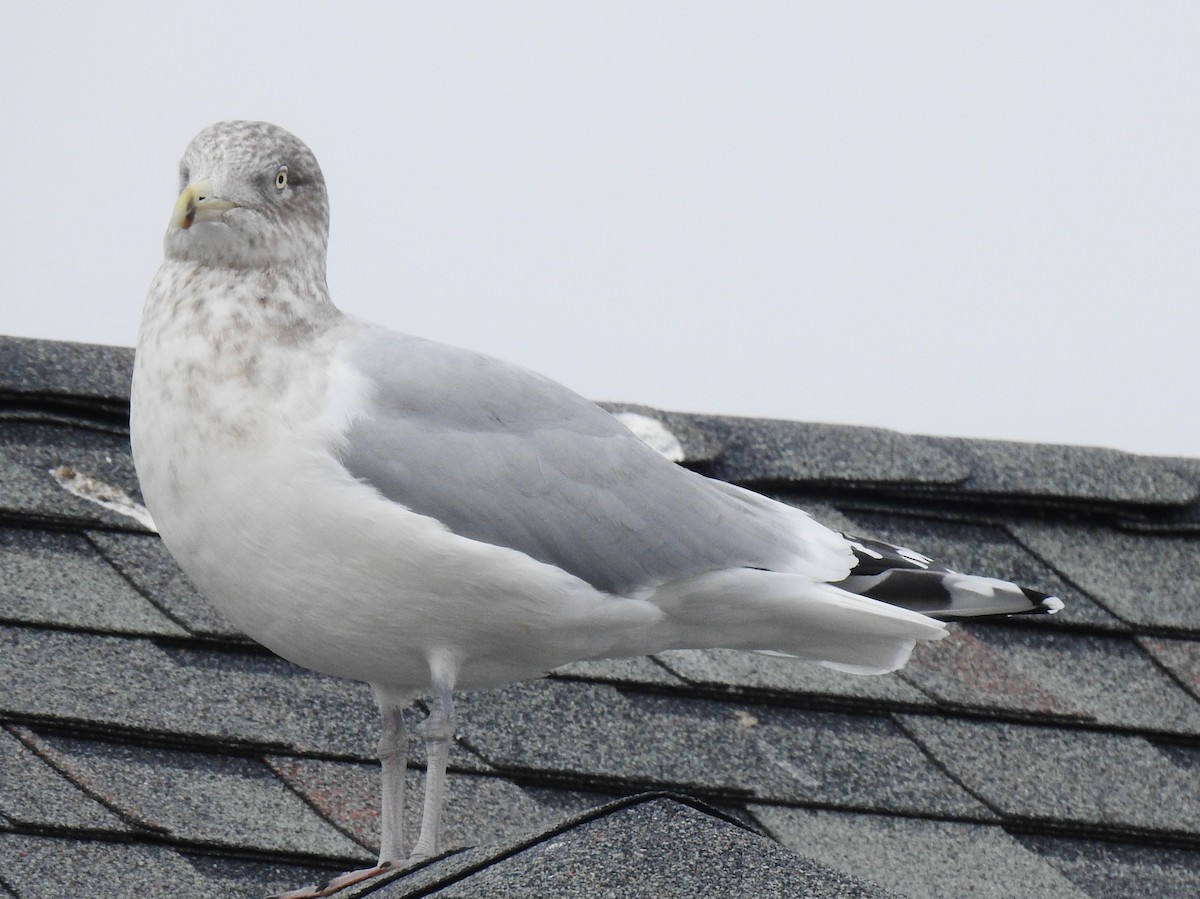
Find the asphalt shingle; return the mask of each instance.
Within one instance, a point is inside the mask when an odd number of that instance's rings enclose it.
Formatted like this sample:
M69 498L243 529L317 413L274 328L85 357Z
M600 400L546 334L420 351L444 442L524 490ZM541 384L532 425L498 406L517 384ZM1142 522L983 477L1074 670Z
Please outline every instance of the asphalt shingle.
M366 858L368 854L328 824L260 760L228 756L151 748L42 734L39 743L58 769L89 794L105 796L126 818L173 839L200 845L217 845L268 852L338 858ZM185 790L176 789L181 782L188 784Z
M645 694L622 694L610 687L571 684L569 689L528 682L481 694L465 694L459 705L459 729L470 746L499 770L540 773L573 782L660 786L731 798L740 796L786 802L825 803L971 818L990 818L990 812L943 776L887 717L724 703Z
M193 634L243 641L247 639L192 586L157 536L91 530L87 532L87 538L110 564L158 607Z
M952 706L1014 711L1035 716L1059 716L1143 731L1200 735L1200 706L1129 637L1085 635L1012 627L992 626L959 629L935 646L920 646L902 676Z
M968 478L971 469L927 440L883 429L842 425L696 415L691 420L718 441L725 450L710 468L713 476L746 483L954 485Z
M220 897L224 899L256 899L318 878L318 868L183 854L170 847L144 843L104 842L0 832L0 878L12 886L12 895L25 899L61 899L65 896L144 897Z
M0 620L25 624L45 624L63 627L123 633L184 636L188 633L144 598L101 557L84 538L75 534L20 528L0 528Z
M554 670L553 674L559 677L617 684L683 688L687 684L666 666L647 656L646 658L593 660L577 662L562 666Z
M603 794L525 789L505 779L491 776L450 772L447 783L446 812L443 819L443 846L450 849L510 841L548 827L571 815L602 804L611 798ZM380 773L377 764L272 756L266 763L292 788L338 828L373 853L379 853ZM405 833L414 839L420 827L421 804L415 800L406 804ZM408 796L421 797L424 786L424 773L410 769L405 783Z
M1200 635L1200 536L1164 535L1096 528L1077 523L1044 523L1024 522L1013 526L1014 532L1023 544L1122 619L1139 626L1180 629Z
M118 833L131 831L130 825L100 803L83 792L37 755L10 730L0 728L0 808L10 826L20 825L43 831L56 830Z
M86 400L123 415L127 408L130 392L130 380L134 354L131 348L49 341L5 336L0 341L0 396L56 400L73 399Z
M805 897L809 899L888 899L892 893L816 862L791 853L778 844L673 800L658 798L611 811L470 870L458 873L452 881L416 892L403 878L370 894L375 899L394 899L417 895L478 898L524 896L553 896L567 899L602 896L611 899L653 896L665 898L721 895L733 899L761 899Z
M177 851L160 845L98 842L0 832L0 875L21 899L61 899L65 896L96 896L132 897L172 895L185 896L207 896L210 885Z
M153 641L0 626L0 681L6 685L0 699L4 714L96 728L179 736L179 740L250 745L362 757L370 754L377 739L377 712L366 686L316 675L276 658L254 653L230 653L156 645Z
M1161 665L1174 676L1193 698L1200 699L1200 640L1178 640L1165 638L1143 637L1138 639L1138 643Z
M127 436L80 428L10 421L0 423L0 480L5 485L0 494L0 513L26 518L30 524L88 525L135 530L143 529L134 520L67 492L50 476L50 471L64 466L121 489L135 499L139 494Z
M1020 835L1018 839L1052 864L1089 896L1118 899L1193 899L1200 894L1200 869L1195 852L1163 847L1121 844L1109 841L1080 840L1042 836Z
M838 528L914 547L961 570L1007 578L1055 593L1068 604L1062 614L956 626L947 641L919 647L904 673L863 679L771 657L717 650L667 652L652 658L577 662L541 681L460 695L446 815L449 842L477 847L392 871L341 896L676 895L884 896L886 887L908 896L1192 897L1200 889L1200 460L1146 458L1103 450L908 436L883 430L718 417L626 407L662 422L682 444L687 466L764 487ZM257 897L372 859L378 834L377 714L368 688L303 671L252 646L190 586L158 539L135 520L68 493L48 471L65 465L138 497L125 429L130 351L0 338L0 895L23 898L66 895ZM722 808L643 798L595 807L643 789L686 791ZM415 728L408 745L413 793L420 792L424 749ZM762 828L798 853L728 822Z
M1182 765L1163 748L1140 736L979 721L939 719L913 715L903 717L905 726L940 764L983 801L1008 818L1088 826L1099 832L1122 834L1153 832L1186 839L1200 839L1200 766Z
M930 443L969 468L972 475L961 485L965 492L1020 498L1024 497L1057 504L1081 500L1115 504L1185 506L1197 501L1200 494L1195 481L1179 476L1165 460L1138 456L1106 448L990 440L969 440L950 438L927 438Z
M751 811L785 845L832 867L879 884L912 899L943 899L950 896L983 899L1028 899L1032 897L1054 897L1058 899L1086 899L1088 894L1077 889L1068 878L997 826L770 806L754 806Z

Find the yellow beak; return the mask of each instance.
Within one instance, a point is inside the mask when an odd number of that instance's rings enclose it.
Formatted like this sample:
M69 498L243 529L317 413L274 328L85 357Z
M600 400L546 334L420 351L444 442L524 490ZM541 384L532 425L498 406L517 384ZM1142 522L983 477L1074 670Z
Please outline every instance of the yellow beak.
M226 210L236 207L235 202L213 196L213 187L210 180L189 184L180 195L175 204L172 214L172 224L182 229L189 229L194 222L219 221Z

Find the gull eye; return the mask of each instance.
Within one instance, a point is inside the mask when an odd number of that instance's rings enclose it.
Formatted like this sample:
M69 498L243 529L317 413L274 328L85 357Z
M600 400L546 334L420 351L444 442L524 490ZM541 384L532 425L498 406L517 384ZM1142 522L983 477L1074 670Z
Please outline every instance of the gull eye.
M274 183L277 190L282 191L287 187L288 181L288 171L286 165L278 170L275 176Z

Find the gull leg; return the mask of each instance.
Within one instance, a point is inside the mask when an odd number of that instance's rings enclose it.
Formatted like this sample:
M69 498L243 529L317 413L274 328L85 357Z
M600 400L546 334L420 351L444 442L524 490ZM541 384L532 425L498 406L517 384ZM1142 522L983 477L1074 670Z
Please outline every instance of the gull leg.
M413 850L411 860L427 859L440 851L440 837L441 813L444 799L446 772L450 742L453 736L453 716L454 712L452 687L442 682L435 685L430 714L421 727L426 742L427 758L426 783L421 830L417 843Z
M278 894L269 899L318 899L329 896L347 887L379 875L393 867L397 860L402 859L404 794L407 757L407 735L402 713L411 697L395 697L383 688L373 686L382 721L382 731L377 750L382 769L382 787L381 844L378 866L341 873L318 885Z
M382 730L377 750L382 770L382 799L380 852L378 865L382 867L392 864L403 858L403 822L405 795L405 778L407 766L407 734L403 718L403 706L385 699L381 691L376 690L376 696L380 707L382 722Z

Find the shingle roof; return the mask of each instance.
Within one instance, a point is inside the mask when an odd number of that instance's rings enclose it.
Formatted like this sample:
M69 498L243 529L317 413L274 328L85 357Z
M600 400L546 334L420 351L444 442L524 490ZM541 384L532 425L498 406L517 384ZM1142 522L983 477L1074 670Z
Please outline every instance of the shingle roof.
M853 896L1192 896L1200 894L1200 461L1134 456L1104 449L909 436L875 429L678 414L620 405L660 420L681 441L688 465L808 508L832 525L919 548L960 569L1016 580L1064 598L1060 615L958 626L950 639L920 649L904 672L864 679L768 657L724 651L672 652L651 658L576 664L544 680L460 696L445 831L452 847L474 847L346 891L347 896L601 895ZM63 468L137 496L126 431L130 350L0 337L0 771L0 896L259 896L371 861L378 828L377 716L367 687L314 675L272 656L242 637L195 593L152 533L129 516L67 491Z

